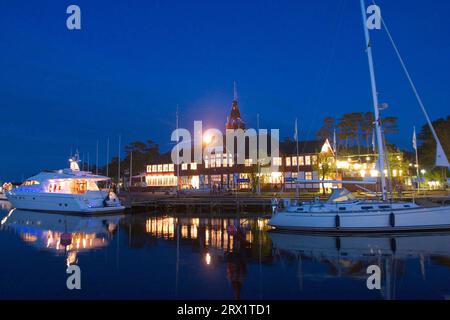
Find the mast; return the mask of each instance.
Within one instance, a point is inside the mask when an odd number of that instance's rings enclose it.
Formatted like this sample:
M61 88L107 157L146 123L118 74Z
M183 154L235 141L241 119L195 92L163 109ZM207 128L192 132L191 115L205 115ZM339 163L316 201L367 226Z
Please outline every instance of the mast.
M117 189L117 193L120 193L120 182L121 180L120 171L121 153L120 154L121 146L121 134L119 134L118 147L118 180Z
M298 133L298 121L296 117L295 122L295 134L296 148L297 166L297 170L296 189L296 195L297 201L299 198L299 186L298 182L299 176L299 152Z
M181 164L180 164L178 160L179 156L179 146L178 148L179 137L178 133L179 127L179 107L177 103L176 114L176 122L177 140L177 163L176 167L177 181L177 195L180 189L180 179L179 168Z
M109 177L109 136L107 139L107 144L106 159L106 176Z
M257 169L258 173L257 182L258 182L257 187L257 193L260 194L261 192L260 184L261 174L260 166L259 151L259 117L259 113L257 113L257 139L258 143L257 150Z
M368 28L366 22L367 15L366 14L366 8L364 0L360 0L366 45L366 50L368 58L369 69L371 81L371 87L373 100L375 121L375 126L377 138L379 169L380 167L381 185L382 197L383 201L387 201L386 179L384 171L385 163L385 158L384 151L381 128L381 122L379 109L378 94L377 90L375 72L374 68L373 59L370 36Z

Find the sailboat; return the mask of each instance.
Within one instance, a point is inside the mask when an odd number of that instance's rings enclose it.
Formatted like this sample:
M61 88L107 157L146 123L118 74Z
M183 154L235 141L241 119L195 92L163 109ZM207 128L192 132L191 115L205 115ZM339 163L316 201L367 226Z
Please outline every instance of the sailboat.
M375 121L375 128L378 151L378 167L380 171L381 192L382 196L380 200L361 200L357 199L345 189L336 189L326 202L318 201L289 205L279 212L274 213L268 224L278 229L285 230L296 230L320 232L390 232L450 229L450 206L432 207L422 207L413 202L397 202L388 200L386 175L384 171L385 159L380 110L372 52L372 44L366 19L366 8L364 0L360 0L363 21L371 84ZM437 143L436 166L450 168L450 165L434 128L401 56L382 18L381 19L404 70ZM329 181L319 180L307 182L330 183L356 183L349 181Z

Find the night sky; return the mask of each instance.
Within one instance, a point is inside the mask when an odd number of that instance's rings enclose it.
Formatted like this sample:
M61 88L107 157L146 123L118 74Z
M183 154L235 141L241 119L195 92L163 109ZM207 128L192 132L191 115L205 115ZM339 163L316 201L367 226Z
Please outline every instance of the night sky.
M282 137L293 135L294 117L300 118L300 139L312 139L325 116L338 117L347 112L372 110L367 60L365 53L360 9L358 0L273 0L141 1L60 0L18 1L4 1L0 3L0 180L20 180L42 170L66 167L70 151L76 148L86 157L89 151L91 163L95 161L96 140L100 140L100 164L105 163L106 138L111 138L111 156L117 154L118 134L122 135L122 144L135 140L154 139L164 151L171 148L170 135L175 126L176 104L180 106L180 126L191 129L194 120L204 120L204 127L223 128L230 109L233 96L233 80L237 81L240 110L249 127L256 127L256 114L260 112L261 128L280 128ZM432 119L448 116L450 101L450 21L450 1L379 0L378 3L421 93ZM386 101L390 106L384 115L400 117L401 134L389 137L389 141L411 148L412 125L422 126L424 119L384 31L372 32L381 103ZM80 5L82 14L82 30L70 31L66 28L66 8L71 4Z

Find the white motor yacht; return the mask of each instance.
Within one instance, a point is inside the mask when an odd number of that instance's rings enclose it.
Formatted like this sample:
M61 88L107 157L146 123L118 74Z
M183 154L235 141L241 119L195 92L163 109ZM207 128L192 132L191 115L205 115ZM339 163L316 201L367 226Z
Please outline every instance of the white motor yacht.
M84 213L91 214L118 212L125 210L115 192L110 191L111 179L107 177L93 174L90 172L80 171L77 158L70 158L70 168L53 171L45 171L29 178L19 187L6 191L7 198L11 203L13 207L18 209L43 211Z

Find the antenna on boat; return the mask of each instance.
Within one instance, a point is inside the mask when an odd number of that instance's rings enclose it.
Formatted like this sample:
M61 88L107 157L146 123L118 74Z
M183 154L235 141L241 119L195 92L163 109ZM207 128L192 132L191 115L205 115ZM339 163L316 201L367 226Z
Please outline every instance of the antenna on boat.
M69 161L70 165L70 169L73 171L80 171L79 164L79 158L80 158L78 150L77 149L75 155L70 158Z
M366 46L366 50L368 58L369 69L371 81L371 87L373 100L375 121L375 126L377 138L378 154L378 159L380 171L381 179L381 188L383 202L387 200L386 179L384 171L385 159L383 143L381 128L381 122L379 108L378 94L377 90L375 73L373 61L372 48L370 36L369 31L366 20L367 19L365 2L364 0L360 0L363 23L365 36Z

